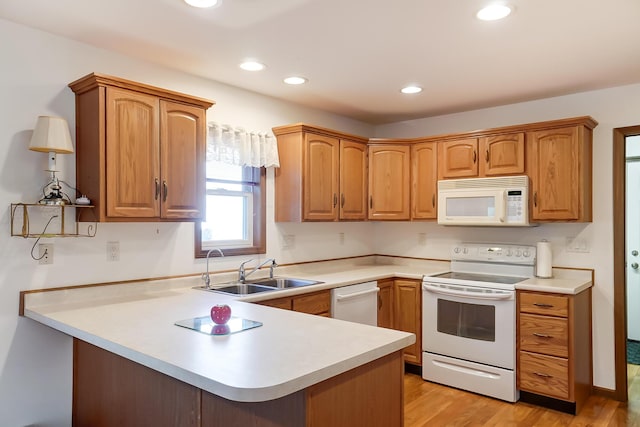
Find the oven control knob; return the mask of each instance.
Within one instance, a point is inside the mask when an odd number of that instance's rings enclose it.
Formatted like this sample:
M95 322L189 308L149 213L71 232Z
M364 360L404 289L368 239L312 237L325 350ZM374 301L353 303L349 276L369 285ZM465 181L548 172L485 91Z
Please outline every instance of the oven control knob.
M512 256L513 253L511 249L508 249L506 253L506 254L508 257Z
M463 252L464 254L468 254L468 248L464 247L466 248L463 248Z
M530 253L528 250L526 250L523 252L523 256L526 258L530 257L531 254Z
M516 255L516 257L520 257L522 255L522 251L519 249L517 249L515 253Z
M461 252L460 251L461 249L459 247L455 247L453 251L457 254Z

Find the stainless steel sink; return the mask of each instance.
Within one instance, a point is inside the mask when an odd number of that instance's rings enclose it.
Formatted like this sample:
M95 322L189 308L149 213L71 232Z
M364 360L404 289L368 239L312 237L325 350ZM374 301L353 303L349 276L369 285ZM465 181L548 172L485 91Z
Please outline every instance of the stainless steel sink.
M270 287L272 289L283 289L301 287L322 283L324 282L304 279L292 278L278 277L280 278L275 278L255 279L249 283L253 284L266 287Z
M228 294L239 295L246 295L264 292L274 291L275 289L273 287L263 286L257 284L249 283L238 283L230 285L218 288L214 288L208 289L212 291Z

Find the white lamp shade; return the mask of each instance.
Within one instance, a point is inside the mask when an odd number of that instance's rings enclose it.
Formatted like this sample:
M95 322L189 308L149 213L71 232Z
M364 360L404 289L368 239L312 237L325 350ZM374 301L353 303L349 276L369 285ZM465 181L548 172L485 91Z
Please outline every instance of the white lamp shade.
M34 151L62 153L66 154L73 153L74 151L67 122L64 118L48 116L39 116L30 142L29 149Z

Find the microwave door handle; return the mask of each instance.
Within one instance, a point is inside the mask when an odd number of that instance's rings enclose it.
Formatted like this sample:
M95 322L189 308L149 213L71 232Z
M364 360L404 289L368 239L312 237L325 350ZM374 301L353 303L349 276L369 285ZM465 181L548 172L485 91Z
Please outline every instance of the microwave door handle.
M500 210L501 214L499 215L501 215L499 219L500 223L504 223L506 219L506 214L508 206L507 205L507 191L503 189L502 194L502 209Z
M468 297L473 299L486 300L505 300L512 299L513 296L509 293L502 293L496 294L494 293L480 294L477 292L468 292L463 290L445 289L425 283L423 283L423 289L428 292L441 295L451 296Z

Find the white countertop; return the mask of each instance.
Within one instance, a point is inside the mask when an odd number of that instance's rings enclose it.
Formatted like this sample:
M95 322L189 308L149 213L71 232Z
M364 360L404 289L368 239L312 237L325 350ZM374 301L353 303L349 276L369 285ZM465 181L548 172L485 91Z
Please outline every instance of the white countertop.
M82 340L227 399L238 401L264 401L285 396L401 349L415 342L413 334L262 306L248 302L287 296L368 281L394 277L417 279L448 270L448 262L429 261L405 265L379 265L309 264L287 269L286 276L319 280L325 283L306 287L252 295L240 298L194 289L201 284L199 277L111 285L25 294L25 316ZM225 336L211 336L173 325L175 321L208 315L211 306L222 303L230 304L233 315L264 323L260 327ZM573 278L529 279L517 288L550 292L575 293L591 285L591 280Z

